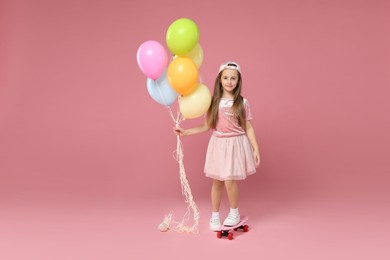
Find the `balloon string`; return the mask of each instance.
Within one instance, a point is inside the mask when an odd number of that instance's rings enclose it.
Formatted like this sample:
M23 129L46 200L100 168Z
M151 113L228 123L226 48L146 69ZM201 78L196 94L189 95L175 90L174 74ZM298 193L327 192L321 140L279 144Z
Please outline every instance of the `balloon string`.
M182 193L185 198L185 201L188 205L187 210L181 223L179 223L176 227L178 231L187 232L198 233L198 228L199 220L200 216L199 211L193 197L189 183L186 177L186 175L183 161L184 155L183 150L183 146L179 136L178 134L177 138L177 142L176 155L175 160L179 163L180 171L180 177L182 189ZM191 209L193 214L193 226L185 226L185 222L189 221L191 213Z
M171 230L179 232L198 233L198 228L200 216L198 208L194 200L189 183L187 179L184 164L184 159L183 145L179 135L177 135L177 141L176 150L173 155L174 159L178 162L179 165L182 194L187 205L187 210L183 218L180 222L173 220L172 213L166 215L162 223L158 227L159 231L164 231ZM180 124L184 119L180 111L177 112L177 116L175 117L170 106L167 106L164 98L158 85L156 80L156 84L159 90L162 99L164 103L168 109L170 115L176 127L180 127ZM193 217L193 224L190 226L186 223L190 221L191 213Z

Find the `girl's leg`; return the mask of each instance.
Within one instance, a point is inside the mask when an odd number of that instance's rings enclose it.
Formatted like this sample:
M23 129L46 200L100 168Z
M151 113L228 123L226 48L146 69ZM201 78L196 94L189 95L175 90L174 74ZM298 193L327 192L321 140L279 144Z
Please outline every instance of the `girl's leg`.
M210 221L210 229L213 231L217 231L219 230L221 225L219 213L219 208L220 208L222 192L224 185L223 181L213 180L213 182L211 192L212 213L212 215Z
M219 212L219 210L221 202L222 193L224 185L224 183L225 182L214 179L213 178L213 182L211 192L211 198L212 208L213 212Z
M230 205L230 211L228 215L223 224L227 226L234 226L239 223L240 219L240 215L238 210L239 194L238 186L237 181L233 180L228 180L230 181L225 181L225 185Z
M229 201L230 205L231 208L234 209L238 208L239 196L239 191L237 181L233 180L227 180L226 182L225 180L225 185Z

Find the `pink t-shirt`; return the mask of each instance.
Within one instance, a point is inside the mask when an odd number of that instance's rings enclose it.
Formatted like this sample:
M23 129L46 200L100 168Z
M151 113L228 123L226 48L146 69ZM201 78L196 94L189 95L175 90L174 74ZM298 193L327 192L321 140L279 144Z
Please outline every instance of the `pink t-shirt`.
M216 128L213 133L216 137L230 137L235 136L242 135L246 133L244 129L238 124L238 118L232 113L231 108L233 104L233 99L221 98L219 106L219 110L218 112L219 116ZM246 114L246 120L248 121L252 120L251 112L248 101L244 97L243 101Z

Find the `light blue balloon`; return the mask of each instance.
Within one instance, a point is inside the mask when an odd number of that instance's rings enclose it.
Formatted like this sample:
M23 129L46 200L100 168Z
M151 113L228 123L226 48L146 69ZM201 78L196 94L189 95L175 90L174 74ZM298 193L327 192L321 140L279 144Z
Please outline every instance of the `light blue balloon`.
M155 81L151 78L147 78L147 82L146 83L148 92L151 97L157 102L162 105L166 106L170 106L176 99L178 94L175 91L170 85L168 80L167 77L167 71L165 70L161 76Z

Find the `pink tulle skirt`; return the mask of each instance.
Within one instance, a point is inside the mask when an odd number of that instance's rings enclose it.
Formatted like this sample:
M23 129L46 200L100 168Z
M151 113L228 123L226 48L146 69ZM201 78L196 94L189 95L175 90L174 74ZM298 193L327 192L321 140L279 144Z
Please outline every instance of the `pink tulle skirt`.
M256 173L256 167L252 148L248 138L246 135L241 135L230 137L217 137L212 135L208 145L204 170L207 177L223 181L226 180L243 180L249 175Z

